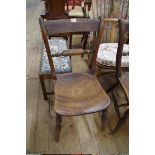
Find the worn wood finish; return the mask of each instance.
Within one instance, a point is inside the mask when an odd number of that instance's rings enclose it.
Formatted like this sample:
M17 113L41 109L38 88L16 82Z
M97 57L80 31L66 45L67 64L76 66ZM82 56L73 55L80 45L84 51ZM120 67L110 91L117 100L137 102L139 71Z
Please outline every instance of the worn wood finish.
M45 15L42 15L43 18L48 19L55 19L66 18L65 13L65 2L67 1L63 0L46 0L45 3Z
M82 28L82 31L86 31L86 30L91 32L95 32L99 34L99 35L95 42L96 42L95 47L94 54L93 54L94 56L92 60L91 67L91 72L94 72L95 70L95 66L97 54L100 42L101 42L102 34L103 34L102 27L99 27L103 25L103 20L95 19L78 19L77 22L73 22L69 19L65 20L64 19L58 20L49 20L45 22L40 18L39 21L41 29L42 34L42 38L43 38L46 49L49 62L51 69L52 75L53 73L53 78L57 79L56 78L56 75L53 63L52 56L50 50L50 48L48 44L48 36L52 35L50 34L61 33L76 32L81 32L81 30ZM100 30L100 34L99 32Z
M87 73L71 73L63 75L59 75L57 81L55 85L55 104L54 108L56 112L57 113L63 115L77 115L91 113L95 112L100 111L107 108L109 106L110 102L109 98L108 97L105 93L101 86L99 85L98 81L95 76L96 75L93 76Z
M125 94L127 102L126 106L128 107L129 101L129 74L128 72L124 73L122 73L121 65L121 61L122 57L123 46L125 42L125 37L124 39L125 34L129 32L129 22L122 19L119 19L118 24L119 22L119 39L117 52L116 59L116 78L121 85L122 88ZM122 117L121 116L117 123L116 127L114 128L113 133L115 133L122 125L128 117L129 113L129 109L127 107L127 109L124 113ZM119 110L117 107L117 112L119 112ZM118 105L119 108L122 105ZM114 96L113 96L114 98L116 97ZM116 107L116 104L115 105Z
M80 19L71 20L73 19L69 19L53 20L49 20L44 23L45 28L46 26L47 34L50 35L57 33L75 32L83 32L90 31L95 32L99 29L99 25L100 21L99 19L94 19L78 18Z
M42 35L44 41L51 70L55 77L56 81L54 84L55 99L54 108L57 114L56 119L56 131L55 140L58 141L59 139L61 128L61 116L63 115L67 116L78 115L82 115L96 112L101 111L105 111L106 110L110 103L109 97L107 95L100 85L94 73L95 69L96 58L98 49L102 38L103 32L102 25L103 27L103 21L102 19L98 20L86 19L79 19L76 23L69 20L64 21L63 19L61 20L53 20L44 22L40 19L39 21L41 29ZM92 61L90 68L90 73L69 73L65 74L57 75L57 78L53 65L52 57L48 43L47 39L49 35L57 33L57 29L58 27L60 31L59 33L67 33L73 31L78 32L82 30L85 31L96 32L98 35L95 41L95 47L91 49L94 50ZM84 52L80 49L76 49L78 50L70 50L61 54L56 56L74 55L78 55ZM62 22L63 24L63 29L62 26Z
M45 22L45 27L51 32L47 32L49 36L49 37L54 35L58 33L61 35L65 33L66 34L67 34L73 31L73 29L77 32L81 31L81 26L84 26L85 24L86 29L85 27L86 30L92 29L92 31L96 31L98 29L97 25L99 25L99 20L93 21L95 20L91 20L91 25L89 26L87 26L87 22L90 23L89 20L85 19L86 20L81 19L77 19L78 25L80 27L78 27L69 19L67 20L52 20L51 19L52 23L51 25L50 22L50 20L49 20ZM40 73L39 78L40 76L40 80L42 87L44 98L46 100L47 100L47 96L48 94L46 90L44 82L46 74ZM62 55L66 56L67 55L76 55L76 53L82 54L83 51L81 50L75 50L77 51L73 53L72 50L63 52ZM52 78L55 79L55 73L53 73L54 69L54 68L51 56L50 57L50 64L53 69L51 76L52 74L52 76L48 78ZM49 50L48 42L47 38L45 36L45 45ZM44 26L42 27L42 31L46 34ZM71 47L71 42L72 34L70 38L70 43L69 47ZM40 23L43 23L43 19L40 19ZM67 29L69 27L68 24L70 23L71 28ZM85 53L89 52L90 51L85 51ZM60 56L58 54L54 56ZM82 24L83 21L84 24ZM50 54L52 53L47 53ZM46 26L47 24L47 28ZM61 30L62 28L62 32ZM50 25L50 28L49 26ZM42 34L43 36L43 33ZM86 45L86 42L85 43Z
M122 73L121 77L119 77L119 81L124 90L127 97L128 99L129 97L129 72L124 72L126 73Z

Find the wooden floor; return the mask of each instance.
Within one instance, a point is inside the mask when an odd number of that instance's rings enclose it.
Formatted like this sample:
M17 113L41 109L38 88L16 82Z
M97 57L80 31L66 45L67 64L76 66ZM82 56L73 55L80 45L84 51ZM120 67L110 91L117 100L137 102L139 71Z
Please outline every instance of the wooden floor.
M124 124L120 130L114 135L111 134L108 126L107 125L105 131L101 131L100 125L101 126L99 114L98 113L85 116L71 117L63 117L62 126L62 130L59 143L54 142L55 115L54 111L51 112L52 118L50 115L49 110L49 106L48 102L43 99L41 87L39 81L38 75L40 62L40 52L43 45L43 42L41 38L39 25L38 22L39 15L44 12L44 4L39 0L27 0L26 9L27 7L27 26L26 24L27 32L27 56L26 60L27 64L27 102L26 111L27 109L26 126L26 134L27 138L26 145L26 153L42 153L46 154L50 153L56 154L63 153L61 154L74 153L95 153L99 155L120 154L128 154L129 150L129 140L128 121ZM108 110L108 116L110 123L112 129L117 121L117 117L112 100L111 104ZM106 86L110 78L106 76L104 78L100 78L100 81L103 87L107 87ZM122 97L117 89L116 91L123 101L123 95Z

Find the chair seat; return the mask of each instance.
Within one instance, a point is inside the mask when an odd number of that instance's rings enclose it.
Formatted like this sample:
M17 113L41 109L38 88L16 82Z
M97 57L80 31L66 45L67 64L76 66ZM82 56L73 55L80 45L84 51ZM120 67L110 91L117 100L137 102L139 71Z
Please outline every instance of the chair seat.
M84 15L83 10L82 12L82 7L78 6L75 6L73 10L69 11L68 16L74 16L83 17Z
M118 43L102 43L104 44L100 44L100 45L97 58L96 60L99 64L109 66L115 67L116 65L116 57L118 45ZM124 67L129 67L129 45L125 44L124 43L123 52L122 61L121 66Z
M119 81L123 88L125 92L125 93L129 99L129 72L122 72L122 74L120 78L119 77Z
M53 60L56 73L62 73L71 72L71 64L70 57L68 56L66 57L63 56L59 57L54 57ZM51 54L54 54L64 52L62 51L68 49L67 42L65 39L57 38L53 38L47 41L49 41L50 51L51 49ZM49 63L45 47L45 45L42 52L41 63L41 73L50 73L51 71L49 64Z
M58 75L58 77L56 83L54 84L55 94L55 99L54 108L56 112L57 113L61 115L74 115L85 114L100 111L108 107L110 103L110 100L108 96L100 85L95 75L92 75L88 73L66 73L68 74L64 74Z

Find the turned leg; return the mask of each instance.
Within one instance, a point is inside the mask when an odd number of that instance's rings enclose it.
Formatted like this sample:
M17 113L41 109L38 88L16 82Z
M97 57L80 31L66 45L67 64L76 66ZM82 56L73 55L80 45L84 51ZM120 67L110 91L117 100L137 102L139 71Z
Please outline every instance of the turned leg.
M113 133L117 132L124 123L129 116L129 109L127 109L123 116L119 119L116 126L112 132Z
M55 134L56 132L55 137L55 141L58 142L59 142L59 140L61 129L61 124L62 120L61 115L56 114L56 123Z
M44 98L44 100L47 100L48 99L47 96L46 88L44 79L43 74L40 74L39 76L41 85Z
M105 126L107 119L107 109L104 109L101 113L101 130L105 130Z

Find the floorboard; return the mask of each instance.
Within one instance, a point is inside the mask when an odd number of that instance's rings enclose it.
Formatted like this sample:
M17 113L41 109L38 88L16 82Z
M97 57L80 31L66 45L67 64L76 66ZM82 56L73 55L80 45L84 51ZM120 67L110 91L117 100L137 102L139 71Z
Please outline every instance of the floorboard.
M26 151L29 152L33 152L34 150L34 140L36 124L37 107L39 91L39 81L37 80L27 80L26 97L26 103L27 101L26 108L26 115L27 113L26 118Z

